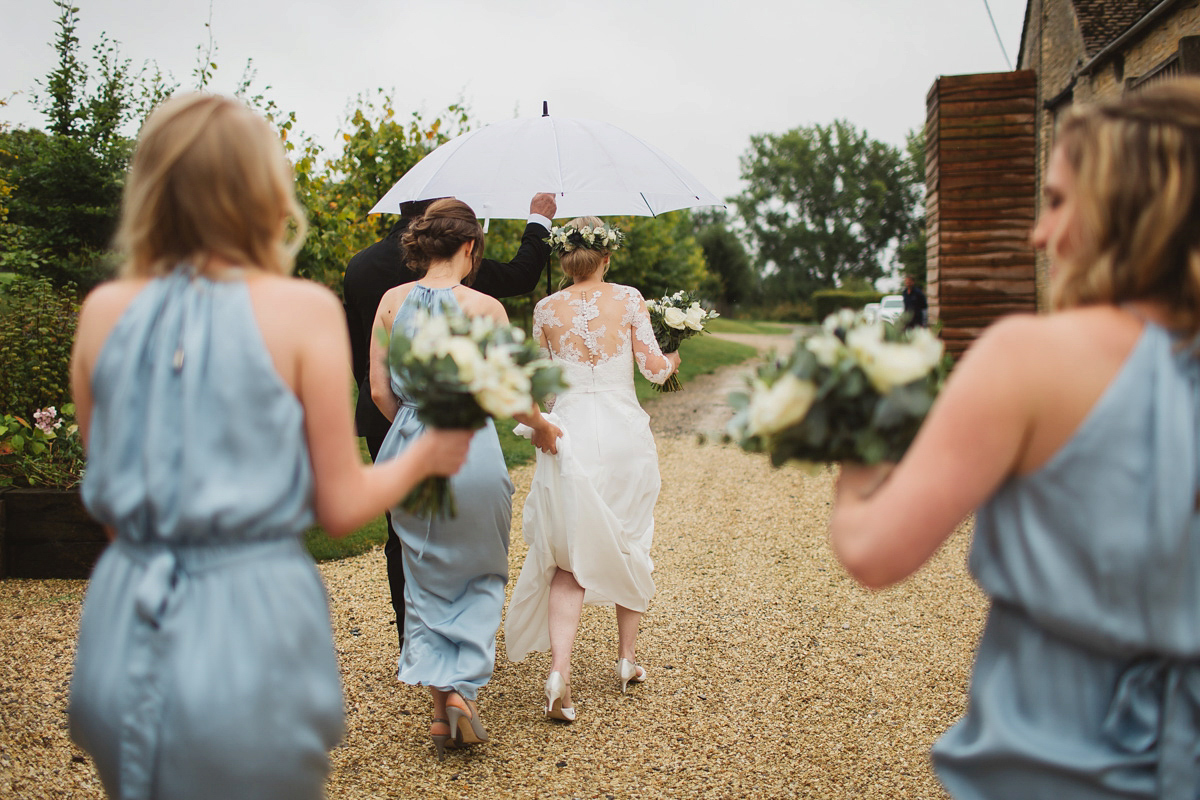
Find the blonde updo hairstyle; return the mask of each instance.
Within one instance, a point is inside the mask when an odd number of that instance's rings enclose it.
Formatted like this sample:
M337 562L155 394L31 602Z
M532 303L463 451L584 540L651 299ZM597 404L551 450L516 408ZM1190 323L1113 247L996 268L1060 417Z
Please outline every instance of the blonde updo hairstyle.
M1060 126L1057 142L1074 173L1079 242L1067 265L1057 271L1052 284L1052 303L1056 309L1144 300L1162 303L1169 311L1171 327L1191 335L1200 332L1200 77L1166 82L1118 100L1072 110Z
M401 242L405 250L407 264L414 271L424 276L433 261L450 260L466 242L473 242L471 270L462 282L469 285L472 281L482 260L484 245L484 233L473 210L467 204L453 198L443 198L433 202L422 215L410 224L403 235Z
M606 256L610 256L611 251L607 249L591 249L579 247L569 252L565 252L560 255L560 263L565 275L575 280L582 280L592 276L603 263ZM604 227L604 223L598 218L593 216L574 218L564 226L578 230L584 227Z
M292 174L279 137L263 118L235 99L210 94L190 93L171 97L152 112L141 129L126 185L114 244L124 257L122 277L161 276L188 262L201 269L208 256L218 256L236 264L277 274L290 274L307 229L303 211L296 200Z

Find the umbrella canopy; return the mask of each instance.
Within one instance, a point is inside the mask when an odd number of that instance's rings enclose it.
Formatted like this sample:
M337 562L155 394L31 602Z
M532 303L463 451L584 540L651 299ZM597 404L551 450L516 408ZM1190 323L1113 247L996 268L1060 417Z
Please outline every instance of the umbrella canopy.
M526 219L531 197L538 192L555 192L558 217L629 215L652 216L680 208L723 205L722 200L708 190L673 159L647 143L617 127L601 121L550 116L544 112L542 117L507 120L468 132L440 146L408 171L372 209L370 213L400 213L401 202L452 196L468 204L480 218Z

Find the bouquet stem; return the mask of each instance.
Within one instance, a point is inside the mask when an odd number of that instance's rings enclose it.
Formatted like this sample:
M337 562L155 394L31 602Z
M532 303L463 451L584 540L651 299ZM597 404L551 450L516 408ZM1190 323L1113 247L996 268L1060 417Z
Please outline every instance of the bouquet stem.
M664 393L680 391L682 386L678 378L677 373L673 373L663 384L652 384L657 392Z
M457 504L448 478L443 476L435 476L426 479L413 488L400 504L403 509L414 516L433 519L454 519L457 515Z

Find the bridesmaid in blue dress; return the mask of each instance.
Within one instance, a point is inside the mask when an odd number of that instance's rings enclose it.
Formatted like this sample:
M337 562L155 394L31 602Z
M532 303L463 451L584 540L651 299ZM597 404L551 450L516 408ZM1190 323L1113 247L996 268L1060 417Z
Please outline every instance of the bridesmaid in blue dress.
M69 707L71 737L92 756L108 796L125 800L286 800L323 798L330 750L344 731L341 689L324 587L301 539L315 517L332 535L343 535L376 516L426 475L452 473L465 459L471 436L466 432L434 432L412 446L402 459L374 468L363 466L353 435L348 342L340 304L324 287L286 277L300 239L285 243L286 220L293 219L302 237L305 225L279 139L266 122L236 100L192 93L170 99L144 125L127 183L118 239L127 260L121 278L92 291L81 310L71 370L77 413L89 453L83 501L114 539L93 571L82 613Z
M933 763L944 786L957 798L1197 798L1200 786L1200 359L1200 79L1158 85L1115 102L1071 111L1061 124L1044 183L1045 204L1032 239L1052 260L1052 315L1008 317L987 331L960 362L913 446L893 472L843 466L831 527L833 548L851 573L867 586L883 587L916 572L969 512L978 508L969 568L992 602L973 672L966 715L934 746Z
M434 707L430 734L440 759L446 743L468 744L488 741L477 704L478 690L489 681L494 669L496 640L504 603L513 488L494 427L491 421L473 438L465 466L451 481L459 512L452 520L416 517L397 505L391 509L393 524L403 547L405 619L404 644L399 660L398 680L430 688ZM390 289L382 298L376 317L375 330L414 332L418 313L456 313L508 323L506 312L499 300L468 288L482 257L485 237L473 211L463 202L448 198L436 201L407 230L402 241L409 265L422 279ZM385 345L377 337L371 344L371 395L383 414L393 422L376 458L380 464L405 452L424 429L399 377L387 368ZM535 429L535 446L552 449L557 430L533 407L529 415L516 416Z

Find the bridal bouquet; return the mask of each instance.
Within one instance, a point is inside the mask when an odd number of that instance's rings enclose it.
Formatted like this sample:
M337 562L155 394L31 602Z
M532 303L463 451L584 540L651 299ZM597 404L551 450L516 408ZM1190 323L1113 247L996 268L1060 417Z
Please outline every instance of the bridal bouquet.
M523 330L483 317L468 319L459 315L432 316L423 311L416 319L416 333L410 337L398 331L388 345L389 364L404 383L419 420L428 427L448 429L479 429L492 417L505 417L528 412L546 396L566 389L560 368L541 358L536 343L526 339ZM424 480L402 502L403 509L417 516L455 517L456 503L447 478L438 476Z
M646 305L657 342L664 353L672 353L677 351L681 342L685 339L705 332L703 323L720 315L716 312L704 309L692 292L679 291L658 300L647 300ZM664 383L654 387L661 392L672 392L681 390L681 385L676 374L672 374Z
M807 462L853 461L868 464L899 460L915 437L946 375L942 342L924 327L902 332L844 309L826 319L819 332L798 338L792 355L759 368L748 392L731 395L730 401L736 410L725 437L750 452L768 452L775 467L791 459Z

